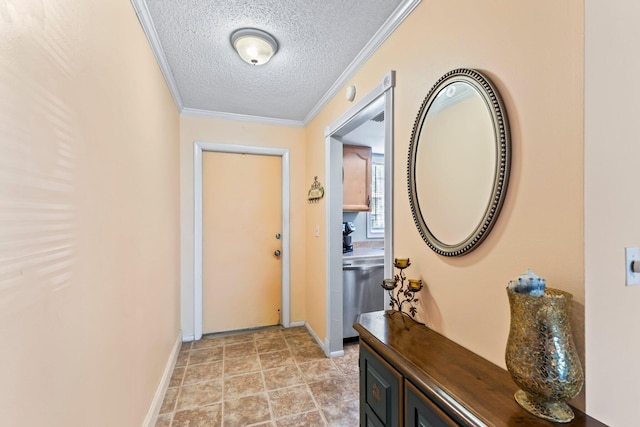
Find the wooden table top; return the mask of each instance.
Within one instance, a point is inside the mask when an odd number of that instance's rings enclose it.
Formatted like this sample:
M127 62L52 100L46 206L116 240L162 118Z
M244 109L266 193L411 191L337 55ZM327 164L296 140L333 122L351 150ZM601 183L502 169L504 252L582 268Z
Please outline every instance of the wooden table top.
M448 339L438 333L400 313L382 311L362 314L357 317L354 327L362 339L429 397L436 400L448 411L469 425L550 427L560 425L533 416L519 406L513 397L518 388L507 371ZM573 407L575 419L563 425L574 427L599 427L607 426Z

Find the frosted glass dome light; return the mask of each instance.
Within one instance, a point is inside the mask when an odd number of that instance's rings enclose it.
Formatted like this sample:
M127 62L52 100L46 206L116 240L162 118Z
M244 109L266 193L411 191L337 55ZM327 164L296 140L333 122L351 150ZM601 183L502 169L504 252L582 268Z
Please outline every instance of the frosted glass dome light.
M234 48L242 59L246 62L253 65L262 65L269 61L273 55L278 51L278 44L274 37L267 33L257 29L245 28L234 31L231 36L231 42Z

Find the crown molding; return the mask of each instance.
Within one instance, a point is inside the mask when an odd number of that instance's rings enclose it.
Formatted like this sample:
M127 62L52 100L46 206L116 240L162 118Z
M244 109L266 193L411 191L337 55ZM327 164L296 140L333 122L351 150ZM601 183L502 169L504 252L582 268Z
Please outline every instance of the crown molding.
M393 14L389 17L381 27L333 84L307 115L303 121L306 126L327 104L364 64L387 39L393 32L419 4L422 0L404 0L395 10Z
M159 66L172 96L179 112L183 109L183 102L179 90L163 49L160 43L159 38L145 0L130 0L145 34L150 44Z
M228 120L234 120L284 126L303 127L309 124L348 81L362 66L417 6L422 0L404 0L370 40L311 110L302 121L272 118L189 108L185 109L179 90L163 49L161 45L145 0L130 0L147 38L179 112L185 115L217 118Z
M282 126L295 127L304 127L305 123L301 121L255 116L206 110L190 108L184 108L180 111L182 115L191 116L195 116L213 118L228 120L232 120L250 122Z

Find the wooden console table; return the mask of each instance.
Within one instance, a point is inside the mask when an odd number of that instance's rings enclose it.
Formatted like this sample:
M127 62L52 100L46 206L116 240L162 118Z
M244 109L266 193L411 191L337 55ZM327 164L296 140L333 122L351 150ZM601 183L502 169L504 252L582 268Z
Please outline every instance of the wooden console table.
M574 408L575 419L567 424L557 424L540 419L528 413L517 404L513 396L517 389L508 372L426 327L399 313L386 314L381 311L358 315L354 327L360 335L360 402L361 426L416 426L510 426L545 427L566 425L573 427L601 427L606 425Z

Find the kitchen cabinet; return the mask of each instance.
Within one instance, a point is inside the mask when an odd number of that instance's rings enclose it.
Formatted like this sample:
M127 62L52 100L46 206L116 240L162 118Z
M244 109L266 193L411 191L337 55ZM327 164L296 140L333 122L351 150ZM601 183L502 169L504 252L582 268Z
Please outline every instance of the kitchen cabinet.
M358 314L354 327L360 336L360 400L361 426L403 426L420 427L481 426L510 427L520 426L535 427L557 427L557 424L533 416L520 407L513 398L517 388L507 371L495 365L421 324L398 312L379 312ZM575 419L569 424L573 427L601 427L605 425L574 408Z
M347 145L343 145L343 211L355 212L370 211L371 204L372 154L371 147Z

